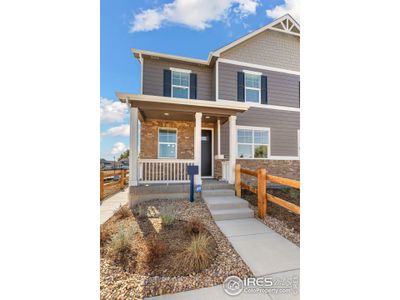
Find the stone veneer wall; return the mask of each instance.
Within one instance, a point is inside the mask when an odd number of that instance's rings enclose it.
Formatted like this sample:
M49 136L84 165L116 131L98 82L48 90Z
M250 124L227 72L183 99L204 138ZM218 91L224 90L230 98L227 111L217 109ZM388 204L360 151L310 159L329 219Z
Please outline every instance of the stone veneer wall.
M241 165L241 167L246 169L255 170L259 168L265 168L269 174L283 177L296 180L300 180L300 160L263 160L241 159L237 159L236 163ZM241 177L244 182L253 183L257 180L257 178L243 174L242 173Z
M226 159L215 159L214 164L214 178L219 180L222 179L222 162L228 160Z
M140 138L140 158L145 159L158 159L158 128L177 128L177 159L194 159L194 129L195 125L194 121L181 121L163 120L149 119L141 123ZM207 123L203 122L201 127L215 127L213 123Z

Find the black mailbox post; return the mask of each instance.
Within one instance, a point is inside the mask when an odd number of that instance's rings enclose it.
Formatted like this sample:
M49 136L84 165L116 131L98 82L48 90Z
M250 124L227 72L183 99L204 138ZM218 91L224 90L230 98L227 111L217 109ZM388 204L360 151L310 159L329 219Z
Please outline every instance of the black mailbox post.
M194 202L194 175L198 175L199 174L199 170L198 166L194 165L189 165L191 166L187 166L187 172L190 178L190 202Z

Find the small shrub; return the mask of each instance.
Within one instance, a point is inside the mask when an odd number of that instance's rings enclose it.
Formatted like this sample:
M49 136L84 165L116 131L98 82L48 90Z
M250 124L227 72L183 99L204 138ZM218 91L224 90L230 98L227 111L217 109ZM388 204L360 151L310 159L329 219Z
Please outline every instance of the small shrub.
M200 233L192 238L191 242L187 247L182 253L182 260L181 258L182 267L192 271L198 272L206 268L211 264L212 258L212 253L210 248L210 244L211 238L208 234Z
M117 262L123 263L125 264L129 255L132 253L132 248L134 235L136 230L132 227L128 228L124 228L123 226L120 226L117 232L112 236L110 241L108 244L108 251L107 253L110 258Z
M132 212L130 208L127 206L120 206L120 208L115 212L115 216L120 219L127 218L131 216L132 216Z
M105 246L108 241L110 238L112 233L111 228L109 225L103 224L100 227L100 245L101 247Z
M147 262L151 262L164 255L166 248L166 246L163 241L159 239L160 238L155 235L151 235L148 239L147 244L147 251L146 256Z
M204 231L204 224L201 222L200 218L196 217L192 217L186 224L185 229L188 234L198 234Z
M141 205L137 205L134 211L135 211L135 213L139 218L143 218L147 216L147 212L145 208Z
M160 216L162 225L166 226L170 226L175 220L175 214L172 210L172 209L165 208L160 212Z

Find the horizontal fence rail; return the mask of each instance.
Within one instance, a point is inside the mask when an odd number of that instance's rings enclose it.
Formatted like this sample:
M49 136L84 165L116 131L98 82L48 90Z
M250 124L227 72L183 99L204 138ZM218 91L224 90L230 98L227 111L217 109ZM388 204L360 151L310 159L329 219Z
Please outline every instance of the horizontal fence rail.
M151 159L140 159L139 162L139 181L143 183L162 183L185 182L189 182L189 176L187 172L187 166L195 164L194 160L183 160L177 159L173 160Z
M128 182L129 172L126 170L110 170L106 171L100 171L100 200L102 200L106 197L111 195L119 191L124 188L127 184ZM117 180L115 180L116 178L115 177L117 176Z
M241 197L241 188L243 188L257 194L258 217L263 218L267 215L267 200L287 209L292 212L296 214L300 214L300 207L294 204L282 199L267 193L267 181L278 184L288 186L293 188L300 189L300 182L298 181L282 177L272 175L268 175L266 169L257 169L257 171L250 170L241 168L240 164L236 164L235 169L235 188L236 196ZM250 176L257 177L257 188L251 186L241 181L241 174L245 174Z

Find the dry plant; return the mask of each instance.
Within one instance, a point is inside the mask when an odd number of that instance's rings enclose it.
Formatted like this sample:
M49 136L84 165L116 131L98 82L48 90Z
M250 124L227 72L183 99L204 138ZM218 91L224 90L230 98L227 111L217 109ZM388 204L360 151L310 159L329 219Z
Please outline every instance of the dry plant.
M181 255L181 266L179 267L189 270L189 272L198 272L210 266L212 259L212 250L210 249L210 245L211 237L207 234L201 233L192 237L191 241L187 247L184 250Z
M147 212L145 208L143 206L138 204L135 208L134 210L136 215L140 218L143 218L147 216Z
M157 235L153 234L148 237L147 242L147 247L146 258L147 262L151 262L154 261L165 254L166 246L164 242L157 236Z
M185 225L185 229L188 234L198 234L204 231L204 225L198 217L192 217Z
M125 269L129 264L129 259L134 253L132 248L134 240L134 235L136 231L134 227L130 227L126 228L121 225L116 233L112 236L110 241L108 244L108 248L107 255L115 262L121 264Z
M110 238L112 233L111 226L104 224L103 223L100 227L100 246L102 247L106 245L106 244Z
M120 206L120 208L115 212L115 216L120 219L128 218L128 217L132 216L132 212L130 208L129 207L125 205L126 206Z

